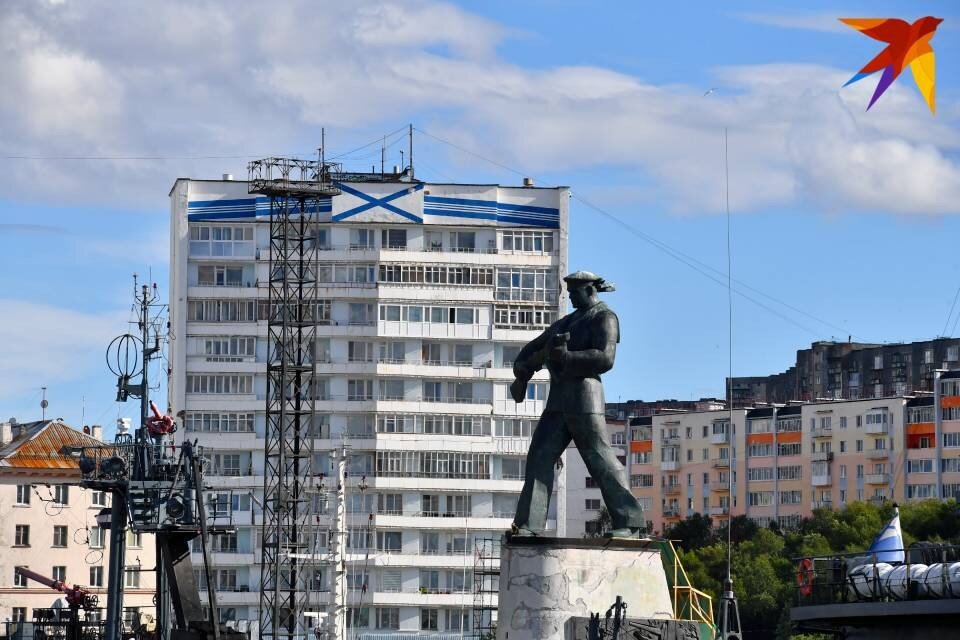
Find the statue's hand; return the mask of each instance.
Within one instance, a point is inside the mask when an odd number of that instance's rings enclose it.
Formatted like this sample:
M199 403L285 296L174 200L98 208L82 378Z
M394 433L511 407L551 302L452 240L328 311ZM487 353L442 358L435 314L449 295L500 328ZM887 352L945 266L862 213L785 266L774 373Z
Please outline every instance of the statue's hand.
M510 392L512 397L516 403L520 403L525 400L527 384L527 379L517 378L510 384Z
M549 362L557 368L562 368L566 360L567 351L568 351L565 343L561 343L550 348L549 357Z

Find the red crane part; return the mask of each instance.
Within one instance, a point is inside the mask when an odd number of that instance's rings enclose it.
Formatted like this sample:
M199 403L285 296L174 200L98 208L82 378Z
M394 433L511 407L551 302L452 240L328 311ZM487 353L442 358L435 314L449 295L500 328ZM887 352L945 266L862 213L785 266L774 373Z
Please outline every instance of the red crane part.
M153 401L150 401L150 408L154 416L147 419L146 424L148 432L152 435L166 435L175 432L175 425L172 417L161 414Z
M71 587L62 581L51 579L23 567L15 567L15 572L64 594L65 599L71 607L91 608L96 606L96 595L92 594L86 589L78 585L74 585Z

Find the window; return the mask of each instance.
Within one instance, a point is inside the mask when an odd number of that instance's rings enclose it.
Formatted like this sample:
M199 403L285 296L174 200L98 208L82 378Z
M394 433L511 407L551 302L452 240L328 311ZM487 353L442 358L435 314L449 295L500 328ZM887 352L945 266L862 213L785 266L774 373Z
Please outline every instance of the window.
M431 630L435 631L438 630L438 625L439 613L437 609L433 609L421 608L420 625L421 630Z
M89 571L89 586L94 587L104 587L104 570L103 566L90 566Z
M855 446L856 452L862 452L863 450L863 440L859 439L855 441Z
M346 624L346 628L365 628L369 627L369 607L349 607L347 611Z
M93 491L91 497L91 504L95 506L99 506L103 507L107 506L107 491Z
M798 480L802 479L802 466L797 465L778 467L777 474L779 480Z
M840 444L840 452L842 453L846 452L846 441L841 439Z
M357 250L372 249L375 245L375 233L374 229L357 228L353 229L350 229L350 249Z
M497 269L497 275L495 295L495 300L509 301L543 302L552 303L557 301L558 291L556 274L554 269L541 269L517 267L502 267Z
M238 226L211 226L190 224L189 256L206 257L237 256L254 256L254 229L252 225Z
M435 252L439 252L443 251L443 246L442 233L437 231L426 231L424 235L424 247L426 251Z
M864 475L864 467L861 463L856 466L856 477L861 479Z
M191 394L253 394L253 376L237 374L193 374L186 377L186 393Z
M228 265L199 265L198 269L197 286L204 286L238 287L243 285L243 267L238 265L234 266Z
M405 249L407 246L407 229L383 229L381 232L381 248L386 249Z
M60 484L54 487L53 500L55 503L65 505L69 504L69 485Z
M66 566L58 566L52 566L51 578L54 580L58 580L64 582L66 581Z
M774 493L770 490L765 492L748 492L748 504L751 506L772 506L774 501Z
M457 231L450 233L451 251L458 252L474 252L476 248L476 232L469 232Z
M500 250L507 252L513 252L551 254L554 250L554 233L547 231L535 231L505 230L500 232Z
M373 399L373 380L348 380L348 401L361 401Z
M556 310L550 308L525 306L521 307L497 305L494 308L494 323L497 328L533 329L544 328L555 322L557 316Z
M28 587L28 579L23 575L16 571L16 567L14 571L13 587L24 588ZM19 565L25 568L29 568L24 565Z
M15 537L14 546L30 546L30 529L29 525L15 525Z
M943 448L955 448L960 447L960 433L942 433L943 439Z
M501 460L501 478L517 480L524 479L525 475L525 467L526 459L523 457L503 457Z
M762 481L773 480L773 467L761 467L759 468L748 468L747 471L749 481Z
M590 511L599 511L602 505L601 499L585 499L585 510Z
M840 419L839 424L841 429L843 429L847 428L847 417L845 416L841 416Z
M142 534L128 529L126 537L126 543L128 547L133 548L142 548Z
M458 609L448 609L446 612L446 631L470 631L470 616L469 612ZM454 575L462 576L462 573L455 573Z
M32 485L18 485L16 493L16 505L29 505L32 491Z
M12 607L11 612L11 621L15 623L26 622L27 620L27 611L26 607Z
M395 630L399 629L399 608L393 607L387 608L376 608L376 627L379 629L391 629Z
M945 458L941 460L942 472L960 472L960 458Z
M548 387L547 383L534 383L532 382L527 384L526 397L527 400L536 400L543 401L547 399L547 391Z
M254 432L254 413L218 412L205 412L189 411L185 414L184 423L185 431L206 432L249 433ZM98 502L95 494L94 504L102 504ZM107 498L104 493L103 499ZM105 492L94 492L102 494Z
M67 526L61 525L54 525L53 530L53 547L67 547L67 542L68 530Z
M400 531L377 531L377 550L386 553L399 553L402 549L402 535Z
M435 532L421 532L420 537L420 554L433 555L439 553L439 533ZM438 511L429 512L424 510L424 515L439 515Z
M909 499L929 498L936 497L936 486L933 484L906 484L906 497Z

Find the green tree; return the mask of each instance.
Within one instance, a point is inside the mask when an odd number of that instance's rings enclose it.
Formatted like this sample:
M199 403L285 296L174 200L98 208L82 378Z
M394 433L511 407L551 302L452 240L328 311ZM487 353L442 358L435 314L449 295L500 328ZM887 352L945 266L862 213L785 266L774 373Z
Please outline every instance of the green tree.
M666 529L663 537L677 541L677 545L686 550L697 549L711 544L714 540L714 533L711 519L707 516L696 513Z

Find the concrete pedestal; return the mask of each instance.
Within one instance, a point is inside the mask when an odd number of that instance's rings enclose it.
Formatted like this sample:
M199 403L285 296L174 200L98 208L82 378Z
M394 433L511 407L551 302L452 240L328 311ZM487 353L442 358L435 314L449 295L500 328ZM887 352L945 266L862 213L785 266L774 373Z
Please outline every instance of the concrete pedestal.
M526 538L513 537L503 544L501 556L497 640L563 640L568 622L573 617L588 617L592 613L605 614L619 594L627 604L626 616L633 618L672 619L673 613L669 590L658 547L649 541L626 539L565 539L536 537Z

